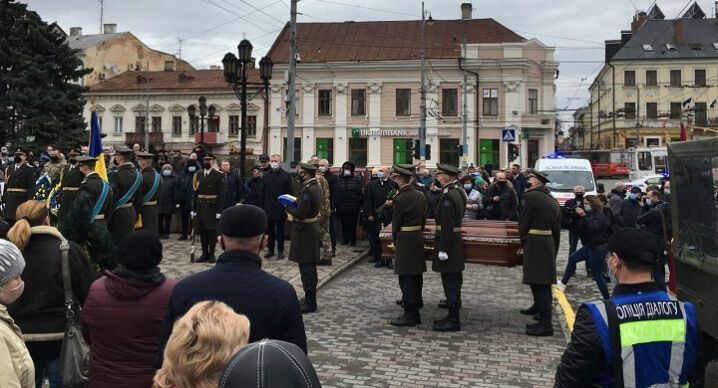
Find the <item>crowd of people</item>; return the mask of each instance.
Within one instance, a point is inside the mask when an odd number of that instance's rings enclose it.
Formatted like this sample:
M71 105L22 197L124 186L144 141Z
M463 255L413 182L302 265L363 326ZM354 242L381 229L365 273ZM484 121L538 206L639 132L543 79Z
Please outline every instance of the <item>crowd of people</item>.
M608 196L585 195L585 188L577 185L574 198L561 209L547 187L551 175L514 165L505 170L471 166L466 170L440 163L434 172L407 163L365 170L346 160L335 174L329 161L315 156L284 170L280 155L261 155L248 178L242 181L227 159L219 161L199 145L189 156L148 154L137 143L133 148L118 147L104 155L109 177L106 182L96 170L98 159L87 155L87 149L69 150L65 156L52 146L36 166L30 153L17 149L4 174L3 214L7 239L0 239L0 329L6 344L0 348L0 379L21 387L41 387L46 378L51 388L63 385L63 343L74 304L81 307L81 332L89 348L89 387L172 387L321 386L309 359L303 314L317 312L317 265L331 266L337 243L355 247L360 232L366 232L373 266L391 268L398 277L402 314L388 323L407 328L421 323L423 275L427 270L423 231L427 219L435 219L436 228L431 269L440 274L445 297L438 305L449 312L432 323L434 331L461 331L462 286L465 263L462 224L467 220L517 221L523 249L523 283L530 286L534 304L520 313L532 315L536 322L525 327L528 336L553 336L551 286L557 283L556 262L562 224L569 229L570 257L558 286L564 290L578 263L584 260L605 301L582 305L572 339L557 372L557 386L585 386L588 382L615 382L610 372L621 359L603 339L613 335L606 327L633 323L607 315L608 307L657 302L676 304L662 318L686 321L685 338L659 339L685 342L686 355L677 361L649 341L641 345L639 365L683 365L669 379L683 384L696 369L696 321L693 306L672 300L665 294L665 267L670 250L670 181L648 189L646 194L616 185ZM180 230L180 241L199 236L202 254L193 261L217 264L179 281L165 276L159 269L163 256L161 239L167 239L174 228ZM305 295L301 304L292 285L262 270L262 258L297 262ZM394 252L383 252L378 234L390 224ZM627 377L660 385L664 379L638 375ZM619 283L611 299L607 281ZM287 237L290 241L288 255L284 250ZM214 255L218 243L222 253Z

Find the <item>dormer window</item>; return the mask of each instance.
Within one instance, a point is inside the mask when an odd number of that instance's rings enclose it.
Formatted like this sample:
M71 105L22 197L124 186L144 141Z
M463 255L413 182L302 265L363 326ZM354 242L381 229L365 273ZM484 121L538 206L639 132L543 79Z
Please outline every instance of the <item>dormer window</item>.
M651 44L643 44L642 47L644 51L648 52L652 52L653 50L653 48Z
M666 49L669 51L676 51L676 46L672 44L668 43L666 43Z

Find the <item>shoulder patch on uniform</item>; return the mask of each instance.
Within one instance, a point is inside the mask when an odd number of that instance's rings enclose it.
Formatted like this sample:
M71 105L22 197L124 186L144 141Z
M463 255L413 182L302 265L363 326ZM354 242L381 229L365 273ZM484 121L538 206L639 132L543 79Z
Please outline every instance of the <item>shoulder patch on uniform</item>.
M451 201L447 200L444 200L443 202L443 206L446 207L450 207L451 205Z

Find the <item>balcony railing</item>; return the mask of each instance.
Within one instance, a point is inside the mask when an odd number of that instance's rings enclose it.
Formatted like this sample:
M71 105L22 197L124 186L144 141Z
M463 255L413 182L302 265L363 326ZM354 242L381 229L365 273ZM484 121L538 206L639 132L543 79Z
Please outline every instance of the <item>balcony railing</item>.
M125 134L125 143L129 146L136 143L144 144L145 138L145 133L137 132L129 132ZM164 143L163 134L162 132L149 132L149 143L152 145L159 145Z

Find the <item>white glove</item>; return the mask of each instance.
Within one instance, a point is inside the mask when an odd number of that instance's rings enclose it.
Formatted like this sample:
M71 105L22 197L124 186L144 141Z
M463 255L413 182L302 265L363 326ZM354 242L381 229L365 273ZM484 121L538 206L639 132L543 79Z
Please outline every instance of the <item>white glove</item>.
M448 260L448 254L446 252L442 252L440 251L438 255L439 260L443 261Z
M221 213L216 213L216 219L220 219L221 215Z
M193 211L189 214L191 214L191 218L195 218L197 214L197 213Z
M180 204L176 204L176 208L180 208Z

